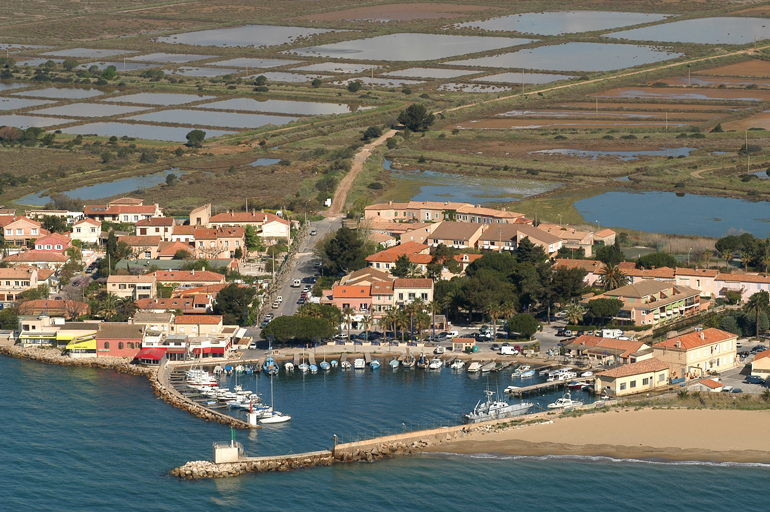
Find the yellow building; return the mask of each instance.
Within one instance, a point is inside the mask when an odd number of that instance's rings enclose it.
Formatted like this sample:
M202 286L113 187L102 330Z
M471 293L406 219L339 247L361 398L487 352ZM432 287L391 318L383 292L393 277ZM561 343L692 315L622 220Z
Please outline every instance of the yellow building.
M670 373L668 364L660 360L652 358L614 368L597 374L595 384L595 392L605 394L609 396L621 396L646 392L658 387L669 385Z
M718 373L736 367L737 363L737 335L714 328L708 328L700 331L693 332L666 340L653 346L654 357L668 363L671 369L672 378L701 378L707 375Z
M65 349L71 358L96 357L96 344L95 333L90 335L83 335L76 337L68 342Z
M768 379L770 376L770 350L766 350L757 354L756 354L751 364L751 375L759 377L763 379Z

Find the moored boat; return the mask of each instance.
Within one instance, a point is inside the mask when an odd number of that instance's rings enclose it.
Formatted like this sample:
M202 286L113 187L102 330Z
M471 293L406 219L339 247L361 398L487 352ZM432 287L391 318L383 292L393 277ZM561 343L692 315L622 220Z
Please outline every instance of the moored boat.
M480 363L476 361L472 361L469 365L467 371L470 373L476 373L480 371L481 369L481 365Z
M362 358L357 358L354 360L353 367L355 369L363 369L366 367L366 363L364 359Z
M571 395L569 391L566 391L563 396L552 403L547 405L547 408L552 409L565 409L582 406L584 402L580 401L572 400Z
M429 369L440 369L443 367L443 363L441 359L437 358L433 358L430 362L428 366Z
M288 372L292 372L295 368L293 363L291 362L286 362L284 365L284 370Z
M370 368L373 370L378 369L380 366L380 362L376 359L375 359L370 362Z
M319 365L320 369L324 371L328 371L331 368L330 363L326 362L327 361L322 361Z
M341 369L346 370L348 370L352 368L352 364L348 361L342 361L340 364Z
M476 423L491 420L519 416L527 413L534 405L534 403L528 402L522 402L514 404L510 404L504 400L500 400L493 391L486 390L487 399L485 402L479 401L473 411L463 415L463 424Z
M395 370L396 369L400 366L399 360L394 358L389 362L389 366L393 369Z
M463 360L457 359L450 365L450 369L455 370L461 370L465 367L465 363Z

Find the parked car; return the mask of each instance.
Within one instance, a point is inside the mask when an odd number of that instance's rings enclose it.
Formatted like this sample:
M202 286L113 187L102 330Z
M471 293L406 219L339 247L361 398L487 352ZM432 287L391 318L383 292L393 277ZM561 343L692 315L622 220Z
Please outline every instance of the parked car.
M314 229L310 231L310 236L315 236L317 235L317 231L318 230Z
M740 388L734 388L729 392L734 393L742 393L742 389Z
M257 349L257 343L254 341L248 345L248 349L253 350Z
M745 380L746 383L755 384L764 384L765 380L757 376L748 375Z
M496 350L500 349L499 348L499 345L495 343L491 345L491 349Z

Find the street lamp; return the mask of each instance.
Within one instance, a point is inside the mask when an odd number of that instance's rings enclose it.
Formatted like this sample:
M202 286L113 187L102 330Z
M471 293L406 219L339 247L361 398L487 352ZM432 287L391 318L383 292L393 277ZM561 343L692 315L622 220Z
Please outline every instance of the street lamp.
M692 250L692 248L689 248L688 252L687 261L688 267L690 264L690 253Z
M597 224L597 232L601 230L600 228L600 224L598 220L595 220L595 221Z

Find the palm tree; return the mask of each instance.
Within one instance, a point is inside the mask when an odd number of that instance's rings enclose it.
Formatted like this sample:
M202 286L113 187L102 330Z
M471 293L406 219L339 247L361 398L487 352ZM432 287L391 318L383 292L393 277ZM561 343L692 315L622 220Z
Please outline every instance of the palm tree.
M416 263L410 262L408 268L408 277L411 278L421 275L419 265Z
M351 307L346 307L342 313L345 321L347 325L347 329L348 341L350 338L350 332L351 328L352 318L355 314L355 312Z
M628 278L623 273L620 267L610 262L605 264L599 271L600 277L600 285L606 290L613 290L621 287L628 283Z
M438 312L439 315L444 309L443 304L435 300L432 300L427 305L427 309L431 314L431 326L433 326L435 333L435 316Z
M404 341L404 333L405 329L409 327L410 323L409 321L410 319L406 312L403 310L396 310L395 323L397 327L401 332L401 338L402 344Z
M751 295L747 303L744 308L746 312L755 315L756 331L756 336L759 340L759 316L761 312L766 311L770 308L770 294L766 291L760 291Z
M501 316L506 320L506 324L510 323L510 319L517 313L517 307L515 302L511 300L501 303Z
M121 302L119 298L115 295L108 292L102 299L99 304L98 308L101 315L103 317L107 320L117 315Z
M573 302L567 306L566 311L566 317L568 324L573 325L580 325L583 318L584 312L583 308L578 304Z
M368 341L368 332L373 323L373 320L371 315L367 314L364 314L361 322L365 330L365 340Z
M705 257L706 263L706 267L708 270L709 266L709 263L710 259L713 255L712 251L707 249L707 250L704 251L703 256Z
M494 303L486 306L486 312L489 316L491 320L493 332L493 340L496 339L497 320L502 314L502 309L500 303Z
M425 306L424 302L420 299L415 299L404 308L405 313L409 316L409 326L414 328L414 316L418 313L423 311Z

